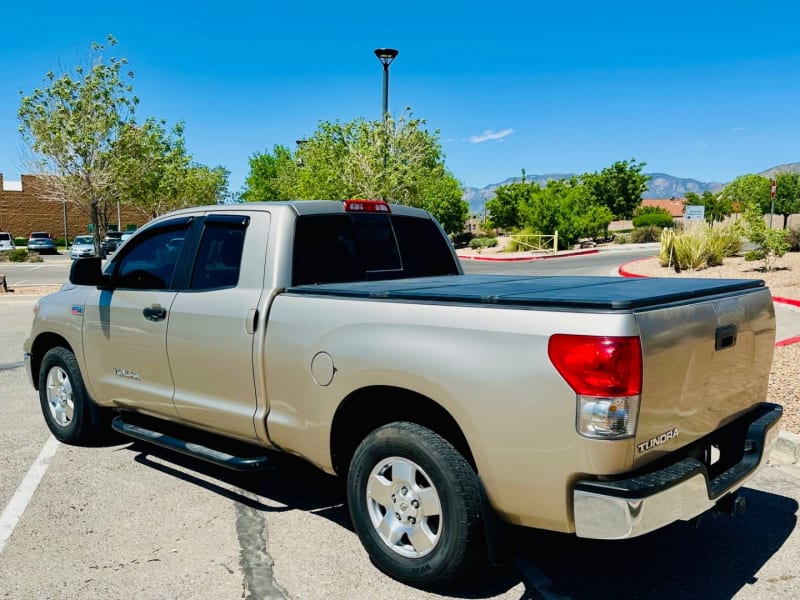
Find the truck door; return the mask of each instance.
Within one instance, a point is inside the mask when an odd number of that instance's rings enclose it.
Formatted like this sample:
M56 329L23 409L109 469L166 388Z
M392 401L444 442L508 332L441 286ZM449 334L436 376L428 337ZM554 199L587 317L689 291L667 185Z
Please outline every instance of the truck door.
M154 227L130 240L123 253L115 257L105 269L111 274L112 289L96 290L84 306L83 350L93 395L102 400L112 400L118 405L170 417L177 416L172 402L173 382L167 355L167 331L170 309L176 294L172 284L181 253L182 244L191 220L186 216Z
M194 262L189 277L172 304L167 344L170 363L175 384L174 404L182 420L221 433L248 440L257 440L254 424L257 402L253 357L254 332L264 324L258 322L256 310L263 291L269 217L268 213L252 213L248 216L211 214L204 219Z

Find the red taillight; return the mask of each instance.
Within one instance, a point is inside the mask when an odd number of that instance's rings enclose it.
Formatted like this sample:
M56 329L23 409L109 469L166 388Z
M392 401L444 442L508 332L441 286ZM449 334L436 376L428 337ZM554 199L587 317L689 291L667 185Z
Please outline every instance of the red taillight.
M549 339L548 354L551 361L561 375L578 395L602 397L627 396L634 396L641 393L642 376L642 361L640 341L638 337L606 337L560 334L556 334Z
M382 200L366 199L349 199L344 202L344 207L346 212L361 212L384 213L391 213L390 207L388 203Z

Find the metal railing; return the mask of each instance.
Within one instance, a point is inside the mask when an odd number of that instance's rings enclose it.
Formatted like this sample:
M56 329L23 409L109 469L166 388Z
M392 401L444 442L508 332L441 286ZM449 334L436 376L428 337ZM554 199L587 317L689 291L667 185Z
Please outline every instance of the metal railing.
M514 241L525 250L533 251L557 253L558 247L558 233L556 230L553 235L534 234L524 235L509 235L509 238Z

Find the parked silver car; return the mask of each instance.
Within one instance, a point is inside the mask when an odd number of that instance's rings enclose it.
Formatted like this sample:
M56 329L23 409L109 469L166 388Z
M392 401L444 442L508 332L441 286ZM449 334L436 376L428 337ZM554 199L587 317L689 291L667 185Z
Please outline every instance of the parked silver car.
M40 254L57 254L58 252L56 245L51 235L47 232L32 232L29 237L27 247L29 252L34 251Z
M73 241L70 251L70 258L75 259L85 257L91 257L95 255L94 238L92 235L83 235L81 236L77 236Z

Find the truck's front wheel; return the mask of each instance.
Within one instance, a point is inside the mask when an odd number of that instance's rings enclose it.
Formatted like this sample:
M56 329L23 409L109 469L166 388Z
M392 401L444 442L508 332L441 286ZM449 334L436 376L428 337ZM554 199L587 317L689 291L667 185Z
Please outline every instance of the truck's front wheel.
M448 441L429 429L412 423L398 422L386 425L370 433L358 447L352 460L348 478L348 496L351 519L362 543L376 566L392 577L407 584L424 587L444 584L464 574L482 555L482 535L480 517L480 494L477 476L468 462Z
M44 355L39 373L39 389L40 403L45 421L56 439L64 443L75 444L92 442L95 432L89 412L91 401L88 396L76 358L70 350L62 347L54 347Z

